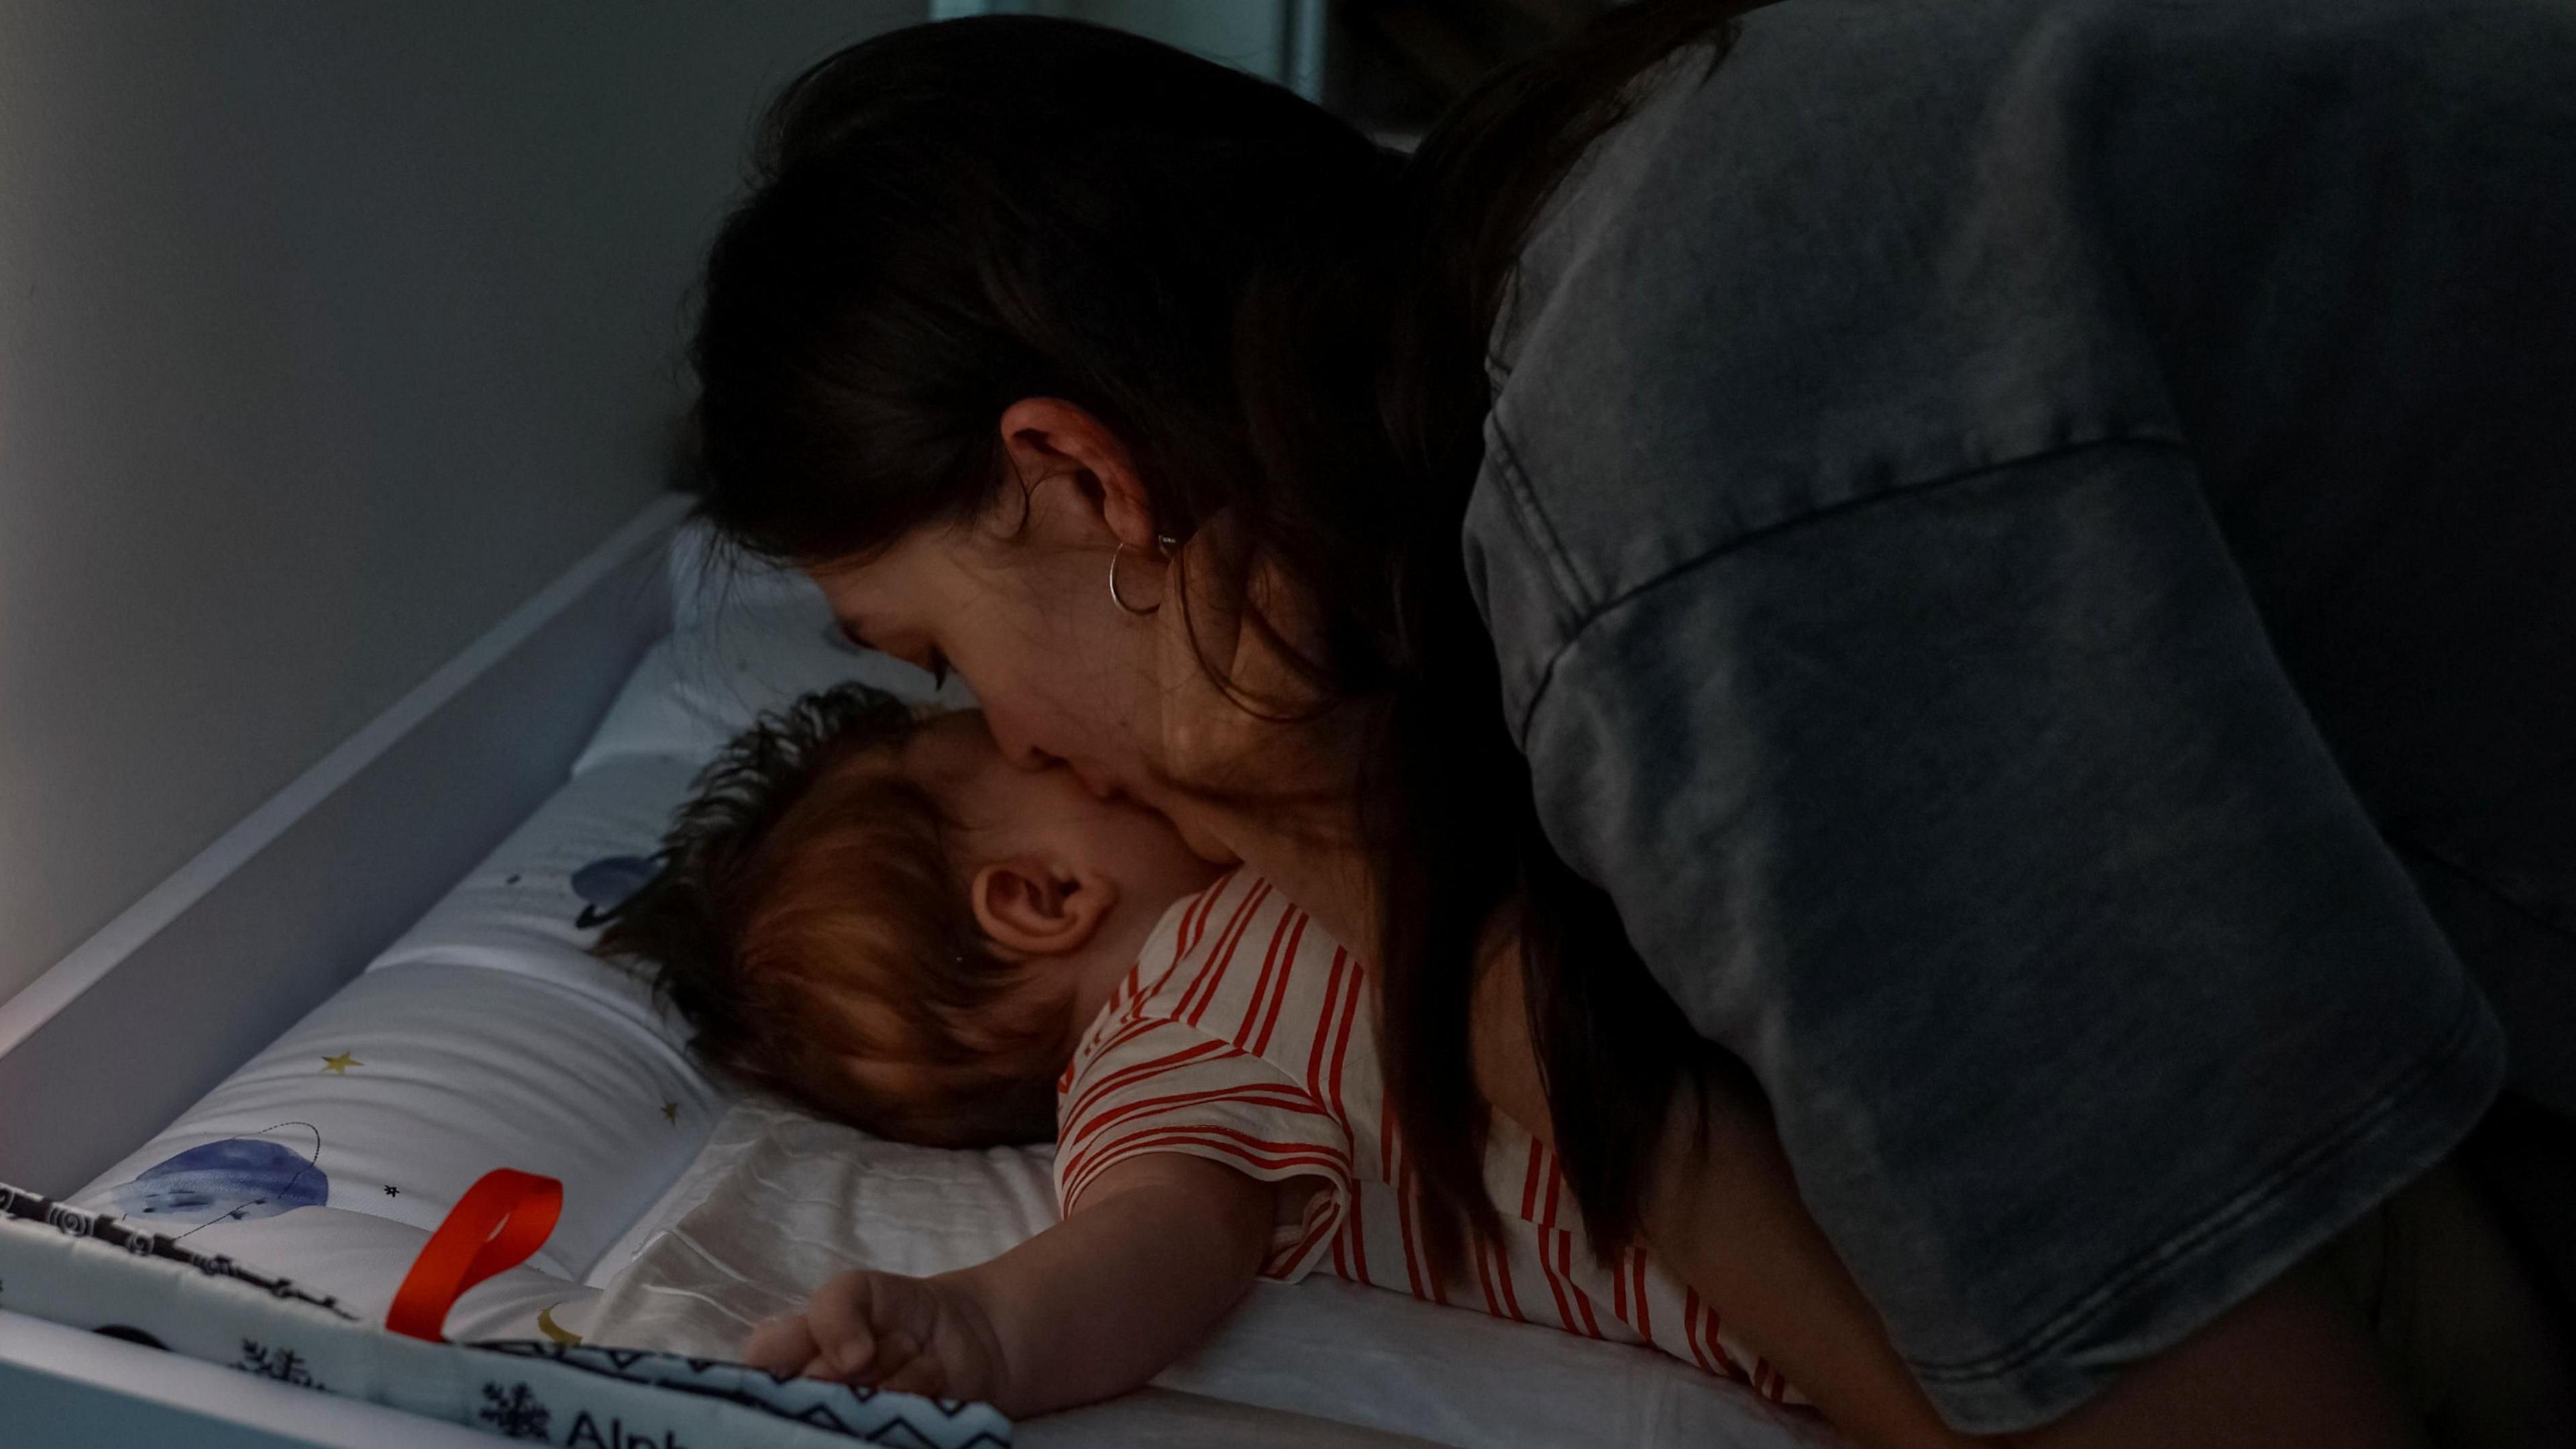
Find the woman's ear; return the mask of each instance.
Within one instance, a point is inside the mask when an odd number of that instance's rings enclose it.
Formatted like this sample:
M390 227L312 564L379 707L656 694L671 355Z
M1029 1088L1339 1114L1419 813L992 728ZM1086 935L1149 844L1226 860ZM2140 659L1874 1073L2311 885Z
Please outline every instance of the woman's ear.
M1153 508L1127 445L1105 423L1083 408L1058 398L1024 398L1006 409L1000 420L1000 441L1023 486L1035 497L1042 483L1059 480L1069 485L1047 500L1051 505L1076 501L1091 523L1132 548L1154 552L1156 535Z
M1118 901L1116 883L1088 872L1064 869L1038 856L1025 856L981 867L969 885L970 898L979 927L994 943L1015 954L1030 957L1067 956L1087 946Z

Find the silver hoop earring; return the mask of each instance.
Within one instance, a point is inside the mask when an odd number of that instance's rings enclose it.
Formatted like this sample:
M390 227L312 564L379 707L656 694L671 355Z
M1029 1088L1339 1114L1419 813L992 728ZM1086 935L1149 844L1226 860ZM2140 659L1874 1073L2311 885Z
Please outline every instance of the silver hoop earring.
M1149 616L1159 612L1160 603L1141 608L1127 603L1120 592L1118 577L1118 566L1126 546L1122 541L1114 549L1109 571L1109 592L1113 602L1123 611L1132 615Z

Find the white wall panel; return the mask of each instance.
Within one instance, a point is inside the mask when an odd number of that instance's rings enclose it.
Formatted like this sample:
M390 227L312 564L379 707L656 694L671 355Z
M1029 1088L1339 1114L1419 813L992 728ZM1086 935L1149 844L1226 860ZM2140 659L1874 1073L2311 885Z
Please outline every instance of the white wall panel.
M707 0L408 0L397 5L308 0L10 0L0 7L0 999L33 977L627 520L659 486L679 389L684 294L710 229L739 180L748 120L779 83L842 42L926 14L926 3L715 4Z

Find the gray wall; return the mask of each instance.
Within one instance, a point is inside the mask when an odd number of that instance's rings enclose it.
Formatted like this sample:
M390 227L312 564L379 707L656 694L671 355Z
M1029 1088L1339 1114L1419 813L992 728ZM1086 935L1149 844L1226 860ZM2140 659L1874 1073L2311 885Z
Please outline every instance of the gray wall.
M925 14L926 3L715 4L712 0L433 0L356 4L332 0L8 0L0 6L0 998L41 971L640 509L659 486L678 389L684 294L705 237L739 178L747 122L778 83L841 42Z
M1318 93L1326 0L929 0L931 15L942 19L987 14L1033 14L1074 18L1131 31L1290 86L1311 97Z

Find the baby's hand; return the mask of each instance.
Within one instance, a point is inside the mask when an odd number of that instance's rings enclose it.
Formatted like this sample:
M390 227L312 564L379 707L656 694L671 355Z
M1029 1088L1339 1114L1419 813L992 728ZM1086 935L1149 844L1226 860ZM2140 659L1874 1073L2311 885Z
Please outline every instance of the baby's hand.
M862 1270L841 1274L819 1287L804 1312L761 1323L744 1350L744 1362L776 1374L830 1379L941 1398L990 1401L1002 1395L1005 1365L987 1313L971 1292L952 1280L915 1278Z

